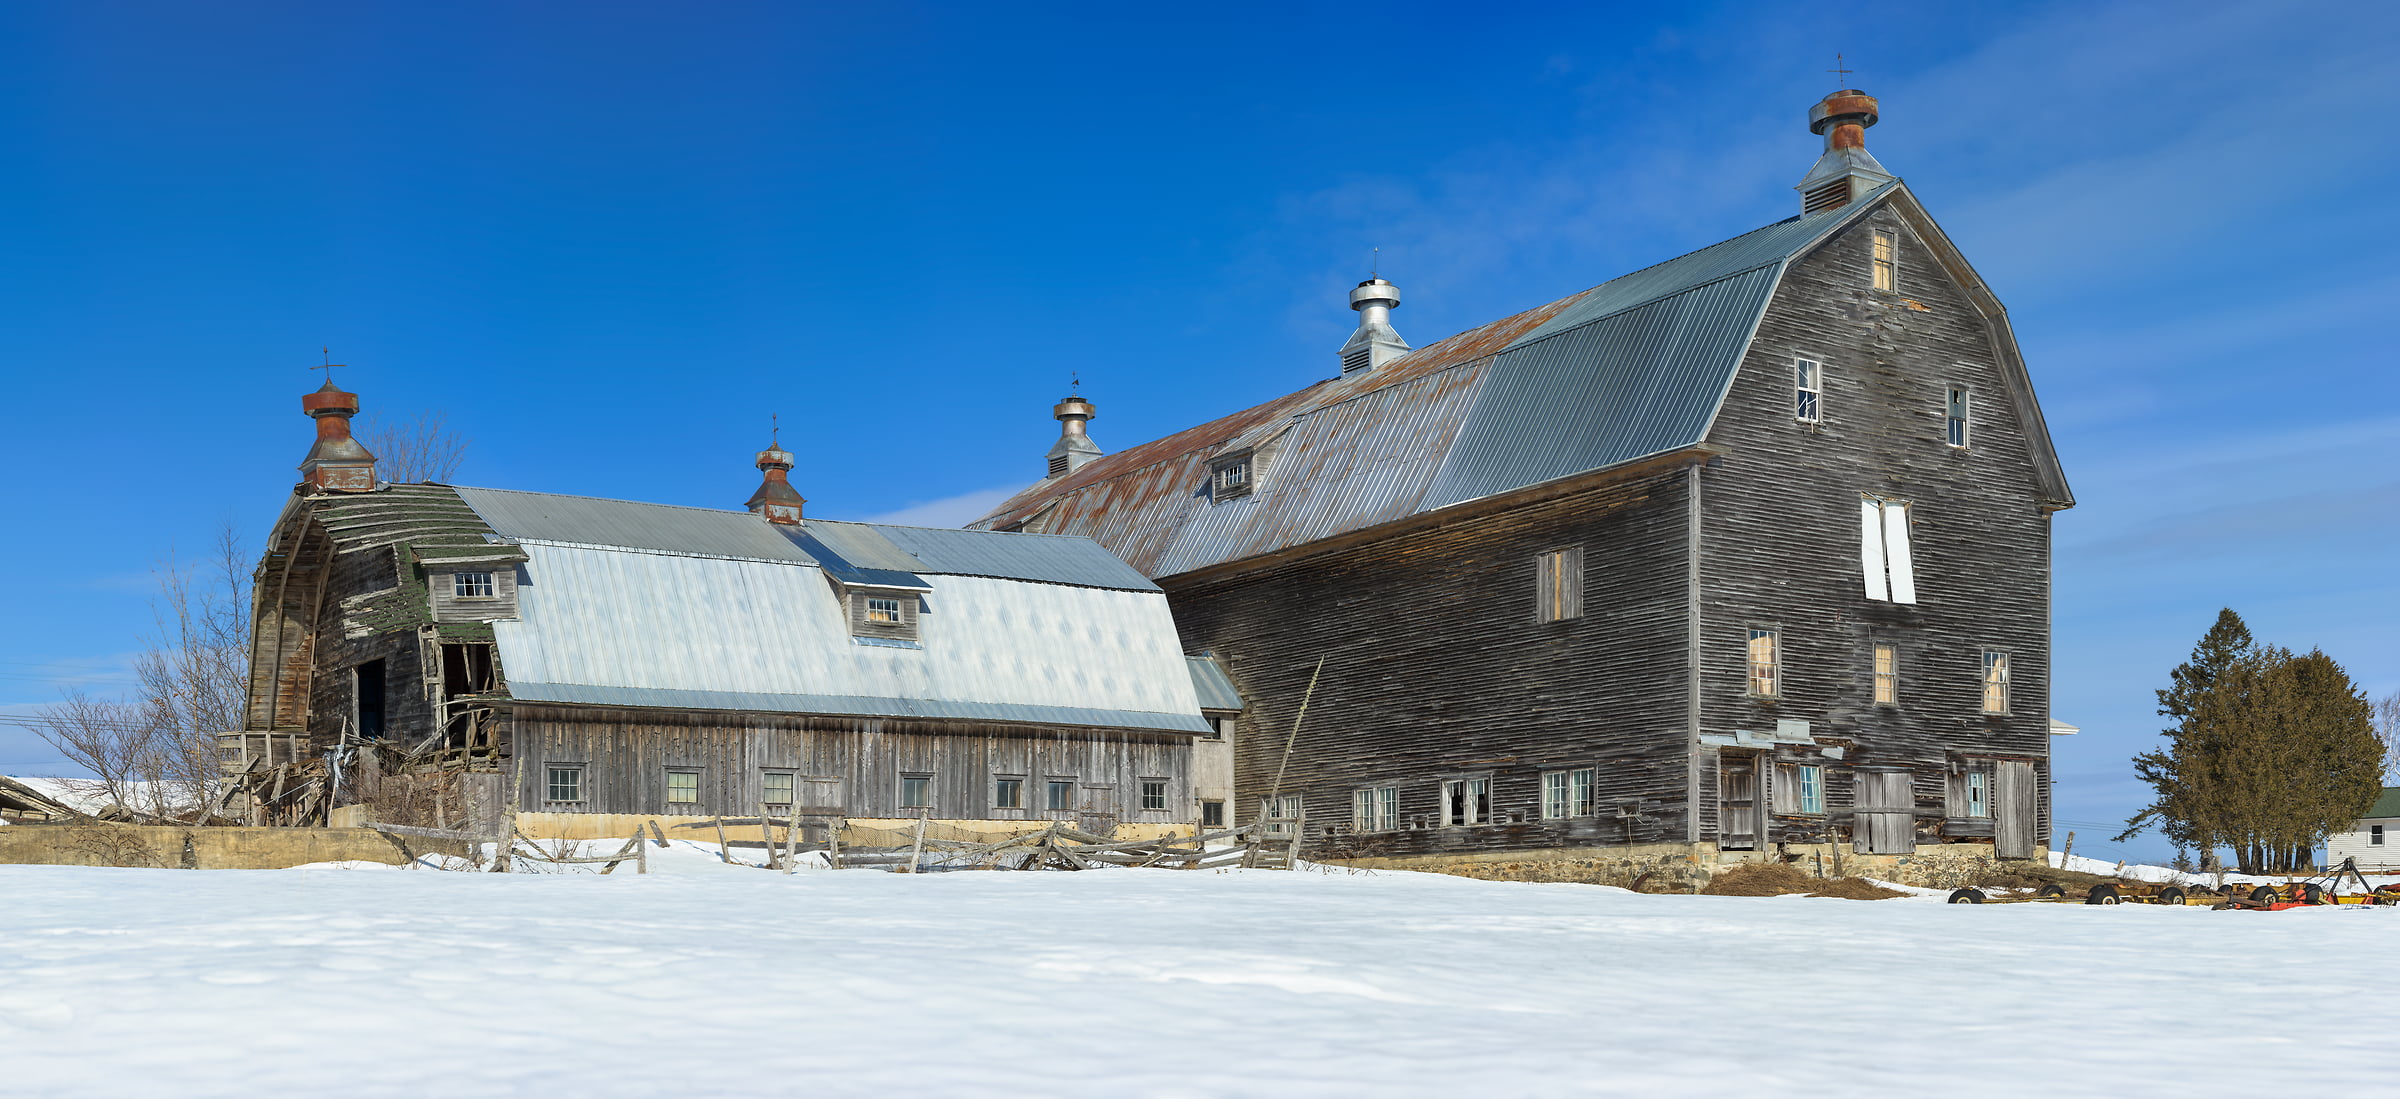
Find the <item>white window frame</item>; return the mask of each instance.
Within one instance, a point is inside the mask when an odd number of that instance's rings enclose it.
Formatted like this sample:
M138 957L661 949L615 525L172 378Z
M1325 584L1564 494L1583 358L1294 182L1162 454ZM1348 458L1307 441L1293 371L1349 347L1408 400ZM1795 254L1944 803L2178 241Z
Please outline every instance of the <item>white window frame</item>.
M1878 706L1898 706L1900 677L1899 648L1896 642L1876 641L1871 643L1871 701Z
M453 597L460 600L489 600L498 598L498 587L496 574L491 571L456 571L451 573Z
M1993 770L1970 767L1964 774L1965 803L1963 807L1966 817L1970 819L1987 819L1993 817L1991 803Z
M1898 294L1898 234L1890 230L1870 229L1870 285L1875 291Z
M1222 456L1212 461L1209 468L1209 488L1212 502L1233 499L1248 495L1255 491L1257 479L1257 454L1252 451L1244 451L1237 454Z
M1865 596L1870 600L1909 604L1918 602L1912 546L1913 502L1867 494L1861 496L1861 563Z
M900 598L894 597L866 596L865 601L864 620L871 625L896 626L905 624Z
M1815 356L1797 355L1793 359L1794 371L1795 402L1793 413L1795 420L1804 423L1821 423L1823 416L1825 369L1824 360Z
M1820 816L1825 813L1824 786L1824 768L1817 764L1799 764L1794 772L1798 780L1796 795L1797 812L1801 815Z
M1361 833L1390 832L1398 830L1398 786L1387 784L1355 788L1353 796L1353 830Z
M1438 807L1439 818L1443 827L1466 827L1492 823L1491 798L1492 776L1461 776L1441 782L1441 800Z
M670 805L700 805L700 770L696 768L670 768L666 770L665 790L666 803ZM678 798L677 779L688 775L690 779L689 792L691 796L687 798Z
M2369 825L2368 834L2368 841L2370 846L2381 846L2385 844L2385 825Z
M587 801L588 795L585 783L586 765L579 763L552 763L545 766L545 801L553 803L581 803ZM573 791L572 796L566 797L557 796L561 785L558 778L562 773L572 776L569 783Z
M1972 386L1960 384L1944 386L1944 419L1945 445L1955 449L1968 449L1972 442L1972 406L1974 391Z
M1263 835L1289 839L1292 835L1292 823L1300 819L1304 808L1303 795L1280 795L1271 799L1261 798L1261 819Z
M1767 626L1747 627L1744 655L1746 697L1765 699L1779 698L1782 681L1780 664L1782 654L1779 628ZM1761 675L1762 664L1759 658L1759 644L1763 640L1766 644L1765 675ZM1762 678L1765 686L1761 689Z
M1982 650L1979 681L1982 713L1989 715L2007 715L2012 713L2011 682L2013 672L2011 651L1987 648Z
M1542 816L1546 821L1591 816L1593 812L1593 793L1596 777L1595 768L1586 767L1543 772L1542 777Z

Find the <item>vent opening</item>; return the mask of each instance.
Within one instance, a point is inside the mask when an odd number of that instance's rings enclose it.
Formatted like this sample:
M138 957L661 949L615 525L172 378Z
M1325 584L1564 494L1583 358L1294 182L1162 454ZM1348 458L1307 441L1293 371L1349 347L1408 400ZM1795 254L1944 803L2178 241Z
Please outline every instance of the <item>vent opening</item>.
M1803 214L1813 214L1847 205L1851 200L1851 181L1845 178L1828 183L1806 193L1803 206Z
M1047 477L1056 477L1064 475L1069 469L1069 457L1064 454L1050 456L1047 461Z
M1362 346L1343 355L1341 359L1343 374L1349 374L1370 368L1372 360L1372 347Z

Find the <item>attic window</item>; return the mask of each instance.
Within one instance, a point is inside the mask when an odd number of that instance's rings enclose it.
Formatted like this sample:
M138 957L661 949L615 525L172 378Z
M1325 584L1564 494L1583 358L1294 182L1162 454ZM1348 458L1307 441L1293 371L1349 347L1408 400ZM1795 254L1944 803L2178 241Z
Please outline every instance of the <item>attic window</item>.
M1894 235L1886 231L1878 230L1871 233L1871 274L1873 290L1885 292L1897 292L1896 257L1896 241Z
M1803 208L1804 215L1838 208L1848 204L1851 198L1850 179L1844 178L1827 183L1805 193Z
M1945 434L1947 445L1957 448L1965 448L1969 443L1970 406L1971 392L1966 386L1947 387L1946 400Z
M866 603L866 619L869 623L898 625L902 620L901 602L897 599L885 598L867 598Z
M453 573L453 594L458 599L488 599L496 597L494 574L488 571L469 572L463 571Z
M1253 455L1246 450L1238 454L1215 460L1211 465L1210 488L1212 498L1219 501L1249 495L1254 485Z
M853 637L861 643L914 649L919 634L918 621L923 609L920 598L913 592L876 589L854 588L845 593L846 609Z
M1796 394L1794 412L1796 419L1803 422L1813 423L1821 421L1823 386L1823 367L1819 361L1807 358L1795 358L1795 386Z

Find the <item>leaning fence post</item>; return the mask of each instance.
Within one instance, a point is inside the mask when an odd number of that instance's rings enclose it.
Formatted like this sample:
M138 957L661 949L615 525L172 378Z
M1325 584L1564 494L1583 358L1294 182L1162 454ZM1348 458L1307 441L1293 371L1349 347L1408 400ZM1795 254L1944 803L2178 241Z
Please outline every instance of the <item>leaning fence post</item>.
M907 872L913 874L919 872L919 863L929 809L920 809L920 815L916 825L914 838L911 848Z

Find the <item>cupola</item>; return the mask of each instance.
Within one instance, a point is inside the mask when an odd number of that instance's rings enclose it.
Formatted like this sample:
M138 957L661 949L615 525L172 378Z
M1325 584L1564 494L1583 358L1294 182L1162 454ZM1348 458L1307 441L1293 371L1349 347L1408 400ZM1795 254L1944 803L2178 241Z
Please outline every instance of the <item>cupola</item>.
M321 492L368 492L377 488L376 457L352 437L351 420L361 409L358 397L337 387L329 378L320 389L302 398L303 411L316 421L316 441L300 466L303 486Z
M1876 98L1856 89L1842 89L1828 95L1809 110L1810 131L1825 136L1824 154L1796 187L1801 193L1804 215L1839 208L1896 179L1864 147L1864 131L1877 123L1879 106Z
M1339 353L1343 375L1370 371L1408 352L1409 346L1390 325L1390 311L1400 305L1400 295L1395 285L1378 277L1370 277L1350 292L1350 307L1359 313L1359 326L1342 346Z
M1097 416L1095 406L1074 392L1054 405L1054 415L1061 425L1061 436L1047 453L1045 479L1063 476L1102 456L1103 452L1088 435L1086 424Z
M762 482L746 503L747 509L773 523L796 524L802 522L805 500L789 482L788 473L793 467L793 455L780 449L778 439L756 455L755 465L763 474Z

